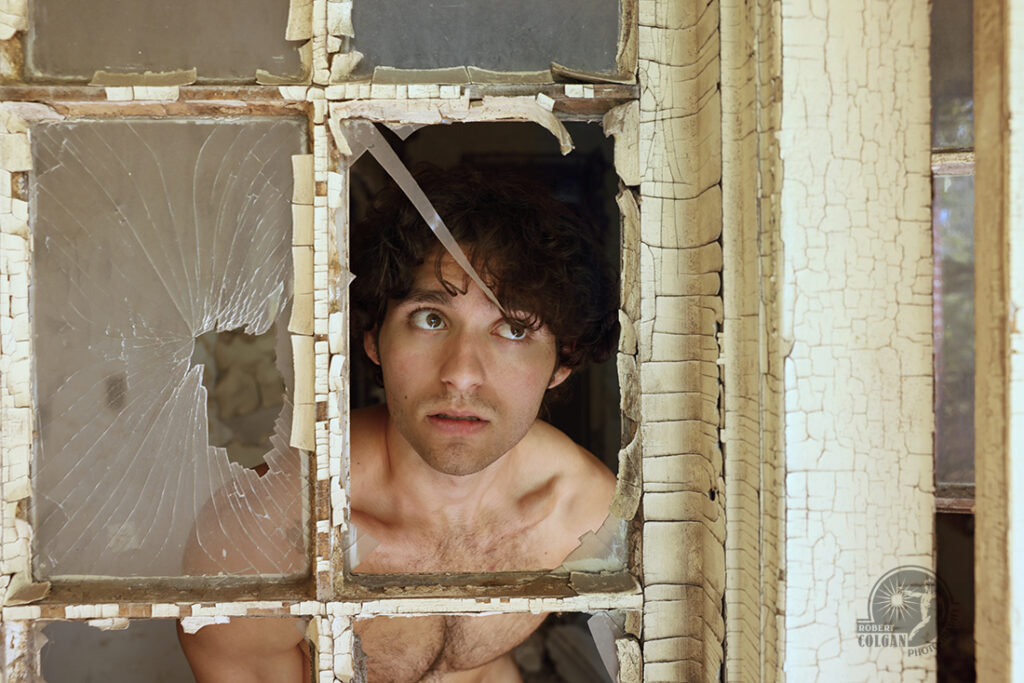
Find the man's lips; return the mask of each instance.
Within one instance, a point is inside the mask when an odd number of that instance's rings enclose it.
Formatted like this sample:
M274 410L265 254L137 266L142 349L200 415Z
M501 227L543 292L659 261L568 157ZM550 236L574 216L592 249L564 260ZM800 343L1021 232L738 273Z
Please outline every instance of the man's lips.
M429 423L445 432L455 434L469 434L478 431L488 425L488 421L475 414L453 411L441 411L427 415Z

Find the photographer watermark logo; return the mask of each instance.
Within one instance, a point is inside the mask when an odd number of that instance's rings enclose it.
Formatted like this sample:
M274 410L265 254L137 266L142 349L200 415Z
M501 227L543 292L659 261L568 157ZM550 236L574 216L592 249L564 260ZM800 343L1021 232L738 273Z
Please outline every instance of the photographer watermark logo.
M863 647L904 648L910 655L925 654L936 650L938 634L948 626L953 605L950 593L944 583L928 568L906 564L889 571L876 582L870 593L868 603L868 619L857 619L858 643Z

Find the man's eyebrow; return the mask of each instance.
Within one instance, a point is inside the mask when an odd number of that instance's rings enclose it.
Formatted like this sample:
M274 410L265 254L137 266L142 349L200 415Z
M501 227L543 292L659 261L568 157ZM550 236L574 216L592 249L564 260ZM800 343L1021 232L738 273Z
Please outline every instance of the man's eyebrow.
M434 289L414 288L405 296L398 300L398 304L411 303L430 303L440 305L447 305L451 303L452 297L448 292L443 289Z

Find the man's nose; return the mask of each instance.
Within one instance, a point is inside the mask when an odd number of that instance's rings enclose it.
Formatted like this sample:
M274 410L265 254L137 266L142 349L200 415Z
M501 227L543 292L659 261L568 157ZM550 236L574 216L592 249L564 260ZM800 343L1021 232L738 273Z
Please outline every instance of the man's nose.
M486 374L485 352L480 341L476 340L467 331L460 331L451 335L446 346L445 355L440 369L442 382L454 390L461 392L474 389L483 382Z

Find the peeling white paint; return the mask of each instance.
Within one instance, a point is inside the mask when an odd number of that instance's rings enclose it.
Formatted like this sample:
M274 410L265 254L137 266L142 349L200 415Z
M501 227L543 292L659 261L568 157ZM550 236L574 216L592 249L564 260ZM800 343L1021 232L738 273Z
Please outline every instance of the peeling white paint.
M912 656L899 648L871 649L857 645L856 620L867 617L869 590L883 573L905 563L933 567L932 393L930 291L921 274L931 274L928 2L884 3L851 2L822 4L786 0L782 2L783 101L780 145L784 166L780 228L785 248L782 329L792 347L785 364L786 478L786 595L785 672L793 680L929 680L935 673L935 654Z
M643 680L717 680L723 655L724 531L724 500L710 500L713 491L724 490L721 452L717 444L719 381L717 335L723 312L717 288L709 292L705 277L715 278L723 265L718 239L721 228L721 103L717 88L719 69L718 31L719 3L667 3L642 0L639 4L639 80L640 84L638 153L641 217L639 241L639 314L634 320L642 394L640 412L645 500L652 501L651 512L667 521L646 520L643 533L644 639L661 647L644 647ZM690 493L709 498L708 504L688 505Z

